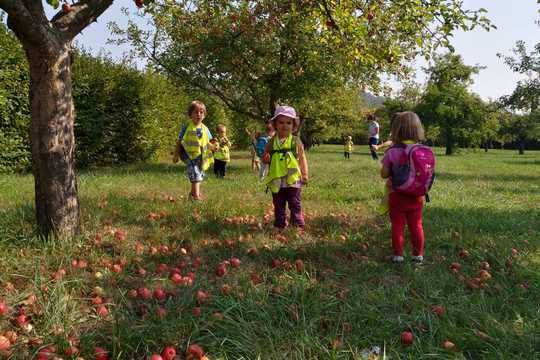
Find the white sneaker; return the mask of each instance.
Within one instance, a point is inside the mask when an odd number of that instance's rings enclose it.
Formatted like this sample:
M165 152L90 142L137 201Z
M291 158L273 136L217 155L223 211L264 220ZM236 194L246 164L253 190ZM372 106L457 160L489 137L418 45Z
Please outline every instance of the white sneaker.
M423 256L419 255L421 256L412 256L412 261L418 263L422 263L424 260Z
M402 263L404 261L404 257L402 256L393 256L392 261L392 262L397 263Z

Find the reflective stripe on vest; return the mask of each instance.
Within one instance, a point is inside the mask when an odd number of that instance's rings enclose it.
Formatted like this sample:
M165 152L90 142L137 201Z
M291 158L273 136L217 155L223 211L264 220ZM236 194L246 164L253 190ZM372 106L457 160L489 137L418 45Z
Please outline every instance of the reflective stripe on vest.
M214 161L213 154L211 150L209 150L209 143L208 130L206 126L202 123L200 128L202 132L201 138L197 137L197 127L191 122L187 127L184 135L181 142L190 160L194 160L200 156L202 156L202 164L201 166L203 171L207 170Z
M282 146L278 137L274 137L272 147L273 153L271 157L270 168L267 177L267 187L274 193L278 193L281 186L282 178L286 176L286 181L288 185L292 185L299 181L301 177L300 174L300 168L297 160L294 155L293 146L297 146L296 142L293 145L293 136L289 135Z

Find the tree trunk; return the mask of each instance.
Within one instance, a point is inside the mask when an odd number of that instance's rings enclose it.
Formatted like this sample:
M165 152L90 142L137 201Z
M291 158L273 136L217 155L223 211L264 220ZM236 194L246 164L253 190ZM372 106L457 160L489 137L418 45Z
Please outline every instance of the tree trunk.
M525 150L525 141L523 140L519 140L518 143L519 155L523 155Z
M30 67L31 139L35 189L36 218L40 232L43 236L55 235L62 239L70 239L79 232L79 203L75 170L74 110L72 92L70 54L70 44L66 43L47 50L48 56L38 49L26 49Z
M453 147L451 143L447 143L446 146L446 150L445 154L448 155L452 155L453 153Z

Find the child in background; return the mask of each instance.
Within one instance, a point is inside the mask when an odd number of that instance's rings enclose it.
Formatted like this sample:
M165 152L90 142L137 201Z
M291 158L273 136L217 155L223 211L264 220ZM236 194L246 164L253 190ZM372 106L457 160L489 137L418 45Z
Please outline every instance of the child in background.
M412 112L402 112L395 116L391 127L392 141L394 146L387 151L382 162L381 177L387 180L389 191L388 199L390 219L392 226L392 243L394 255L392 261L398 263L404 260L403 254L405 225L408 225L413 249L412 254L412 261L423 263L424 247L424 239L422 219L422 214L425 196L416 196L396 190L394 185L399 176L409 176L409 171L405 174L398 174L398 170L404 169L402 165L412 165L406 161L411 159L410 154L417 143L424 139L424 130L418 116ZM427 166L428 170L434 171L434 157L433 164ZM423 169L417 168L417 176ZM426 188L432 186L429 184ZM427 148L420 145L419 147ZM416 178L415 181L421 178Z
M370 151L371 155L374 160L378 160L377 148L376 147L379 143L379 137L380 127L375 117L372 113L367 116L367 121L369 122L368 129L368 135Z
M200 189L200 185L205 176L205 172L214 161L213 151L218 149L215 145L211 144L212 136L209 129L202 123L206 115L206 108L203 102L197 101L193 101L188 108L188 115L192 121L188 125L184 125L178 138L175 153L172 161L176 163L181 159L186 164L187 174L191 184L191 190L189 194L189 199L198 201L203 199Z
M350 159L350 154L352 153L353 147L353 143L352 138L351 136L347 136L344 145L344 155L345 159Z
M255 142L255 150L258 157L262 157L267 145L271 138L275 136L275 131L273 126L271 122L268 122L266 126L266 130L264 134L262 134L257 138ZM263 180L267 173L268 169L268 165L262 162L260 168L259 177L259 181L263 181Z
M275 219L274 226L280 232L288 226L286 209L287 203L290 211L291 225L298 227L299 233L303 233L305 224L301 206L301 186L308 183L308 166L302 142L298 137L291 135L299 129L300 122L293 107L286 106L278 106L271 121L276 132L275 136L268 142L262 158L264 163L269 164L269 172L267 176L267 187L272 191Z
M227 137L226 132L226 127L222 123L217 125L218 134L217 141L216 140L217 149L214 153L214 172L217 177L224 178L226 171L226 166L229 161L230 163L230 150L231 144Z
M260 171L260 158L257 156L256 151L256 139L260 136L261 132L252 132L247 128L245 128L246 133L247 133L251 140L251 144L250 148L251 152L251 162L252 170Z

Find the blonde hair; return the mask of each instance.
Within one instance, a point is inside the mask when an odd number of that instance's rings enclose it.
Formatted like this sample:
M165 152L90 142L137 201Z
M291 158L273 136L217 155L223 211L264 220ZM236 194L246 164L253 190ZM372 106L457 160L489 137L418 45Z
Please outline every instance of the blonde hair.
M188 115L191 116L194 110L195 111L197 109L203 109L205 116L207 112L205 104L203 102L196 100L191 102L188 108Z
M398 112L392 116L391 131L391 139L394 144L400 143L406 140L411 140L417 142L425 139L424 130L420 120L417 114L413 112L407 111L405 112Z

